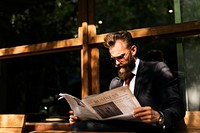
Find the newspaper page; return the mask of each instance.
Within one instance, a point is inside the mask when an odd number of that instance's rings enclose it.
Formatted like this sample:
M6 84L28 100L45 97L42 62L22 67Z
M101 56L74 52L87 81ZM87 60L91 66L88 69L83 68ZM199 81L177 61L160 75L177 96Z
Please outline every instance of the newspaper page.
M127 86L123 86L118 88L107 91L96 95L92 95L85 98L81 100L68 94L60 94L60 96L65 97L74 113L77 116L81 119L86 120L84 119L103 120L117 119L122 120L137 120L137 119L133 117L133 112L134 108L139 107L141 106L135 97L128 88Z
M139 107L141 106L135 96L131 93L130 88L129 90L127 86L123 86L118 88L110 90L94 96L95 97L88 97L84 99L83 98L83 102L92 108L100 120L118 119L121 120L136 120L133 116L133 112L134 108Z
M79 117L80 120L89 120L91 119L96 120L98 119L96 115L95 117L95 114L91 113L91 111L86 106L80 99L69 94L60 93L59 95L62 97L66 99L66 100L69 104L70 108L74 111L74 115Z

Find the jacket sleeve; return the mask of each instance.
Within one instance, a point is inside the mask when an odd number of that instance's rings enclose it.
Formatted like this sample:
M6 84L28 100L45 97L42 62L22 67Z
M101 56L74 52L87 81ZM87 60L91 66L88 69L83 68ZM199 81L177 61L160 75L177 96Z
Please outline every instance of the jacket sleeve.
M157 82L158 86L159 86L157 91L159 92L161 98L162 107L160 111L164 114L166 128L174 124L174 122L176 122L184 118L185 114L185 106L179 91L177 84L177 79L174 77L169 68L165 63L161 62L156 65L157 68L155 69L159 71L155 72L157 73Z
M110 83L109 90L119 87L123 85L123 80L122 80L118 77L116 77L112 79Z

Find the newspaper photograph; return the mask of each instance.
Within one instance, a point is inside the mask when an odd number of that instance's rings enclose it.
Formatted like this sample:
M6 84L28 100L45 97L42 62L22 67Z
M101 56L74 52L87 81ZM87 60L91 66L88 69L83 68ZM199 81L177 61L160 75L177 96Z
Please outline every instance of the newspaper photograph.
M123 86L102 93L88 96L85 98L81 100L71 95L67 94L62 94L64 93L59 94L60 96L65 98L74 112L74 115L79 117L79 119L83 120L87 120L91 119L92 120L109 120L113 119L126 120L137 120L137 119L133 117L133 112L134 108L140 107L140 105L138 101L135 96L131 93L130 88L129 90L127 86Z

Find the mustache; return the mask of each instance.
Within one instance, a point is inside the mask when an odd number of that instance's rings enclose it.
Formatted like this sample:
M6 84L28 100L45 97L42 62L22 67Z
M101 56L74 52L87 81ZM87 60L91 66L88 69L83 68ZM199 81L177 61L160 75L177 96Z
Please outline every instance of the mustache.
M126 65L126 67L117 67L119 68L118 73L119 78L122 78L120 79L125 80L131 77L133 68L135 67L134 63L130 65Z
M121 68L129 66L128 65L128 63L124 64L117 64L113 65L117 68Z

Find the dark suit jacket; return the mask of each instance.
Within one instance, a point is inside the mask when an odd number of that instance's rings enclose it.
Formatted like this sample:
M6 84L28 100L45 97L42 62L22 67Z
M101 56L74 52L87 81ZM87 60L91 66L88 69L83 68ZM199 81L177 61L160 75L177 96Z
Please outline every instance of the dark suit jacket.
M136 78L136 82L135 87L134 94L142 106L151 106L154 110L161 111L163 112L165 119L165 123L166 127L171 127L171 125L180 120L184 118L185 114L185 107L179 92L179 90L177 86L177 80L172 74L170 70L167 65L163 62L147 62L140 60L140 62L137 73ZM123 81L119 77L115 77L111 82L110 85L110 89L114 89L115 88L123 85Z

